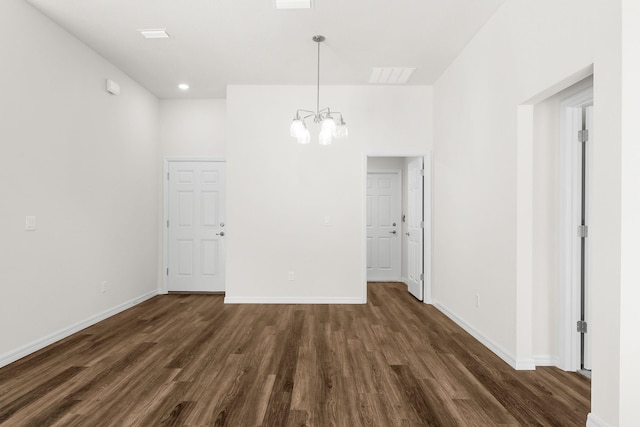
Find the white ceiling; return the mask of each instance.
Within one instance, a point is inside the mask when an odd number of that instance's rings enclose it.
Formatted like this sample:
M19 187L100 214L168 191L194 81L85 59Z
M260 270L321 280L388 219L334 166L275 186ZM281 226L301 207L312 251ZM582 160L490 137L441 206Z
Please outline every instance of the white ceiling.
M121 69L160 98L224 98L226 84L315 84L317 49L311 38L318 33L328 38L321 46L321 84L367 85L371 67L417 67L408 84L417 85L432 84L504 0L313 0L311 10L275 10L275 0L25 0L31 4ZM146 40L136 30L146 28L166 28L172 39ZM176 88L179 82L187 82L192 87L187 93Z

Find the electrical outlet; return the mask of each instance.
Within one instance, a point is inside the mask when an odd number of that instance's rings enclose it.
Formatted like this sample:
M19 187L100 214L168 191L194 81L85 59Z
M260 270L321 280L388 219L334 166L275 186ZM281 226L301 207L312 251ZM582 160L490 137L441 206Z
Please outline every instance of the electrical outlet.
M288 274L288 280L290 281L294 281L294 272L292 271L291 270Z
M106 293L107 287L107 281L102 281L101 284L101 293Z
M37 228L36 216L26 216L25 221L25 230L28 231L35 231Z

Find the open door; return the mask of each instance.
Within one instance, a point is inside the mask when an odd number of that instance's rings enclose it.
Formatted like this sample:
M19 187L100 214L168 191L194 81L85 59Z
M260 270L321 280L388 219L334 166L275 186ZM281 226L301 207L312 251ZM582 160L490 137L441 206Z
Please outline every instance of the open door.
M424 300L424 266L423 261L424 217L423 213L424 183L424 179L423 158L418 158L410 163L408 169L408 213L407 217L408 229L407 233L408 241L408 291L420 301Z

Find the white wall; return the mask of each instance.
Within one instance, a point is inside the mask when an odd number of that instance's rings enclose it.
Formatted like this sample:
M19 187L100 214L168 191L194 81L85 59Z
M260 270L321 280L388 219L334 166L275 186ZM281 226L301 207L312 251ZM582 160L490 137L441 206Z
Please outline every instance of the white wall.
M373 169L390 170L394 169L401 170L404 168L404 159L401 157L369 157L367 162L368 166L368 169Z
M437 82L434 88L435 121L434 150L434 300L466 322L516 362L519 357L526 361L532 354L517 355L516 277L517 183L517 106L593 62L592 44L582 28L591 18L590 9L581 1L556 2L549 0L534 2L514 0L505 3ZM476 293L480 298L480 307L476 309Z
M230 86L227 91L228 143L227 147L228 175L227 197L228 229L227 300L232 301L261 301L360 302L364 301L365 263L365 238L364 219L366 155L387 155L424 154L431 146L431 89L427 87L321 87L321 103L343 113L350 132L348 139L335 141L333 145L326 147L317 145L317 128L312 126L312 144L305 146L298 145L289 135L290 121L298 108L312 108L315 102L315 88L311 86ZM295 281L288 281L288 271L295 271ZM330 224L324 224L328 216Z
M160 100L160 137L163 157L209 157L224 158L226 146L226 100L222 99L188 100Z
M157 158L158 100L124 74L21 0L5 0L0 3L0 79L4 82L0 105L0 252L2 267L0 271L0 364L7 363L78 323L137 299L157 292L157 236L158 165ZM122 86L121 96L108 95L104 88L106 78L112 78ZM25 232L25 215L37 215L37 231ZM102 281L107 281L106 293L101 293Z
M637 24L640 20L640 3L634 0L622 0L622 18L621 62L623 67L621 82L621 150L621 210L620 309L620 386L619 417L621 426L637 425L640 417L638 411L640 383L640 341L638 337L638 327L640 323L640 311L637 306L640 299L640 271L638 267L638 260L640 252L640 193L639 189L640 177L640 144L638 144L638 119L640 115L640 107L638 97L640 93L640 29ZM607 141L608 134L604 133L602 141ZM610 332L601 328L602 335ZM615 310L609 317L616 317Z
M628 426L637 425L637 391L640 384L639 345L633 331L640 322L640 311L635 308L640 278L638 272L640 197L636 187L640 179L640 156L635 129L640 112L637 101L640 60L638 55L640 10L634 0L551 1L509 0L503 5L434 86L434 184L434 298L512 359L525 358L533 351L533 310L519 294L533 291L518 268L534 262L517 239L533 241L532 231L525 230L533 212L518 208L532 203L533 188L526 187L535 151L521 142L527 139L517 121L527 112L517 107L566 87L594 62L595 140L593 167L592 265L593 305L593 366L591 426ZM474 308L474 293L481 294L481 308Z
M640 297L640 273L637 268L640 249L640 230L637 223L640 213L640 194L637 189L640 178L640 150L637 141L637 123L640 113L637 98L640 88L638 77L640 73L640 30L636 24L640 19L640 6L636 0L598 0L596 12L598 17L594 93L596 120L594 154L594 201L592 245L594 295L592 329L594 336L592 395L592 412L594 424L601 421L612 426L634 426L638 424L638 390L640 386L640 343L637 337L637 328L640 323L640 313L636 303Z

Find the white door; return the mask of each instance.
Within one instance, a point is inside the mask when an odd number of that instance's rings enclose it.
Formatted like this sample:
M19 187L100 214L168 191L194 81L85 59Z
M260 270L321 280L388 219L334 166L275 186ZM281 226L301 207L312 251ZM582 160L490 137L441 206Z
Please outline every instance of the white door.
M209 161L170 161L169 165L168 186L168 252L167 291L221 292L225 290L225 239L224 235L225 163Z
M383 172L367 173L367 281L399 281L401 277L401 238L400 234L401 208L401 176L400 171L391 171L387 173Z
M423 212L424 183L423 182L423 159L421 158L411 162L408 167L408 213L407 217L408 229L408 291L418 299L422 301L424 297L423 274L423 227L424 223Z

